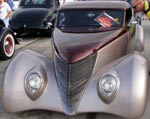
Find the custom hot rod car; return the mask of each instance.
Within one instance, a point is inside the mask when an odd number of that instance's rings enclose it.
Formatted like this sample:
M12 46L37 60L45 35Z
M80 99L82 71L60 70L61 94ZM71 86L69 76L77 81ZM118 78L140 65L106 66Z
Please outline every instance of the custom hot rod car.
M14 35L14 33L8 28L6 28L4 23L0 18L0 59L8 59L12 57L14 53L15 49L15 44L18 44L18 42Z
M144 50L143 40L143 29L132 17L132 10L130 4L124 1L84 1L82 2L74 2L62 5L59 9L55 27L54 29L52 43L53 48L52 59L49 59L42 55L33 51L29 50L24 51L17 55L8 66L3 84L3 95L2 100L4 108L7 112L18 112L28 110L41 109L62 112L68 115L73 115L81 113L100 112L110 113L113 114L128 118L135 118L141 116L144 112L146 106L148 77L149 70L147 61L143 54Z
M57 0L20 0L20 3L18 9L16 9L14 13L10 19L10 26L9 26L13 31L17 33L17 37L19 37L22 33L29 32L44 32L51 33L55 19L56 19L56 15L57 9L59 6L59 1Z

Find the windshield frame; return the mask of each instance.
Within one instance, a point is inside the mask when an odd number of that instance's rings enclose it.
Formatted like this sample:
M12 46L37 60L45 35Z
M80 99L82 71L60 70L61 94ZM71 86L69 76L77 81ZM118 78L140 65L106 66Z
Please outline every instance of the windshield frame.
M86 9L81 8L79 9L65 9L61 10L58 12L58 16L56 22L56 27L61 30L67 32L67 31L70 32L68 31L70 28L72 32L73 31L72 29L76 28L75 29L81 28L79 29L84 28L88 27L86 28L91 29L92 29L92 28L96 30L91 31L93 30L89 31L84 31L87 32L96 32L101 31L105 30L103 31L110 30L111 30L123 27L124 23L125 10L123 9L119 10L121 9L110 9L106 8L106 9L99 8L98 9L96 8L97 9L93 8L88 9L90 8ZM93 25L89 26L60 26L60 20L59 22L60 16L60 14L64 12L68 12L79 11L84 11L82 10L86 11L85 13L89 11L93 11L93 12L97 11L95 12L99 11L103 12L101 11L110 11L108 12L115 11L113 12L117 11L121 13L122 14L121 17L122 18L120 22L120 26L116 27L112 27L108 28L107 27L103 27L103 29L97 26L97 30L95 26L94 28ZM69 29L67 30L65 29Z

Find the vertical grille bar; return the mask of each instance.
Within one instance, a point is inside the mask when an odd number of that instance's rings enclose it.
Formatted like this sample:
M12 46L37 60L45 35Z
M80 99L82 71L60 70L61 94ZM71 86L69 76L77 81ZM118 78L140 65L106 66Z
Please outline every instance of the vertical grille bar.
M55 67L55 69L59 90L63 104L65 110L67 114L71 114L70 115L75 113L81 96L83 91L86 86L91 75L93 71L94 66L97 54L95 53L94 53L79 61L72 64L69 64L67 63L58 56L55 55L54 63Z

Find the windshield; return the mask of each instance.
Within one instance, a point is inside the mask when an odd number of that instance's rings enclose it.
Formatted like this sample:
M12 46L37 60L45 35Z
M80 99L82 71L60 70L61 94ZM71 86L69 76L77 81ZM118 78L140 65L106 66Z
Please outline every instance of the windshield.
M79 10L63 10L59 12L58 17L57 23L57 27L62 28L64 29L68 27L73 28L79 28L80 26L80 29L89 30L86 28L90 28L90 31L94 30L105 29L103 30L117 28L123 27L122 26L124 12L120 10L110 10L94 9L81 9Z
M51 5L53 3L48 0L22 0L20 6L25 7L34 7L32 8L37 7L47 7Z

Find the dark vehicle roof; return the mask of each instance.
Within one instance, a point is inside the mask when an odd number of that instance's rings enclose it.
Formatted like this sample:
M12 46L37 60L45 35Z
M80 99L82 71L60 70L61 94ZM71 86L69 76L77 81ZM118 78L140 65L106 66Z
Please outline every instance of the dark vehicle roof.
M72 9L81 9L79 8L83 9L82 8L86 9L87 7L87 9L90 8L96 8L94 9L98 8L97 9L101 8L110 9L121 9L125 10L131 7L130 4L124 1L82 1L78 2L73 2L67 3L63 5L59 8L59 10Z

